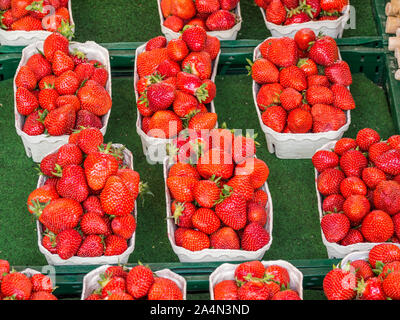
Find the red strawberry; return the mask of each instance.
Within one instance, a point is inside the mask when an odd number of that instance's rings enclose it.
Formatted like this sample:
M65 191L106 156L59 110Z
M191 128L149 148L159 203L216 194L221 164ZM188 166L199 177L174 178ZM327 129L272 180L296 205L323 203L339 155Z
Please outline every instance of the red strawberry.
M262 114L262 120L265 125L269 127L273 130L277 132L282 132L284 129L286 124L287 118L287 114L285 110L285 109L280 106L276 105L277 106L271 106L267 108L266 109Z
M351 85L352 83L352 78L350 68L346 61L338 61L332 64L331 64L325 68L325 74L328 78L331 83L336 84L342 85L346 87Z
M104 187L101 192L100 197L102 207L105 212L110 215L120 216L124 216L130 213L134 210L135 202L133 196L120 177L113 175L107 179Z
M184 21L180 18L176 16L169 16L164 20L163 25L163 26L175 32L179 32L183 29L184 25Z
M233 193L216 205L215 212L222 222L235 230L239 230L245 227L247 219L246 204L246 200L242 197L234 193Z
M341 241L348 233L350 229L350 222L346 215L339 213L329 213L324 215L321 221L321 227L325 237L327 241L332 243Z
M377 157L377 158L375 162L376 167L380 169L386 173L392 175L396 175L400 174L400 151L396 149L394 149L386 152Z
M200 231L191 229L187 229L182 235L182 247L188 250L193 251L200 251L206 249L210 247L210 240L208 235Z
M55 32L48 36L44 42L44 47L43 47L45 58L52 63L54 54L57 50L60 50L67 54L69 53L69 40L64 36L61 33Z
M315 74L313 75L308 75L307 77L308 87L309 87L317 85L328 87L330 87L330 84L328 78L324 75Z
M212 208L213 207L220 196L220 189L216 181L210 180L199 180L196 184L193 191L196 202L202 207L208 208Z
M368 150L368 154L369 160L375 163L375 162L380 155L392 149L389 145L388 143L381 141L371 144Z
M323 202L322 207L324 212L338 212L343 211L343 205L345 201L345 198L340 194L332 194L328 196L323 200Z
M265 58L266 58L278 67L285 67L296 66L298 61L298 50L297 46L295 42L292 38L287 37L283 37L269 42L268 54Z
M70 70L74 70L75 65L72 59L69 55L64 52L60 50L59 50L54 53L52 63L52 67L53 71L56 76L60 76L63 73Z
M373 202L376 208L384 211L392 216L400 211L400 184L394 181L381 181L377 186L373 194Z
M313 30L309 28L303 28L296 32L294 39L300 50L307 50L309 47L310 42L311 42L315 41L316 37L316 36Z
M37 84L37 80L35 75L31 68L27 65L23 65L19 70L15 78L15 83L17 87L23 87L30 91L34 90L35 89Z
M342 85L338 84L334 84L330 87L334 95L334 98L333 105L343 110L350 110L355 109L356 105L351 93L348 88Z
M213 233L218 230L221 224L221 223L219 219L213 210L206 208L198 208L192 217L192 222L194 227L200 231L204 232L204 233L209 235Z
M109 94L106 89L94 81L90 80L82 87L78 90L77 95L81 103L81 108L89 111L93 113L98 116L102 116L108 113L111 108L112 104L112 100Z
M194 187L197 181L196 179L189 177L183 177L173 176L168 178L167 179L167 185L173 199L177 200L179 202L191 202L195 199L193 193Z
M163 36L158 36L149 40L146 44L146 51L150 51L157 48L162 48L166 47L167 43L167 39Z
M46 117L44 121L44 124L49 134L54 136L58 136L67 134L71 134L73 129L75 125L76 115L74 110L71 105L65 105L65 106L57 108L51 111Z
M45 85L45 87L39 92L39 96L38 98L40 106L44 109L51 111L57 108L57 100L59 96L58 92L54 89L54 86Z
M211 31L222 31L231 29L235 26L236 22L236 18L235 14L227 10L219 10L214 12L207 18L206 23L207 28Z
M342 181L340 185L340 191L342 195L346 198L350 197L350 196L355 194L358 195L367 195L367 188L365 184L360 178L353 176L349 176Z
M240 248L240 240L236 231L229 227L222 227L214 233L210 235L210 244L211 248L216 249L224 249L239 250Z
M370 205L369 201L365 196L353 194L346 199L343 205L343 210L345 214L349 219L352 222L359 223L370 211Z
M182 40L185 41L190 51L200 51L204 50L207 38L207 34L205 30L201 27L197 26L189 26L188 28L184 28L184 30L182 34Z
M82 202L88 197L89 193L89 189L86 180L84 171L82 167L78 165L66 165L62 170L62 175L57 184L57 191L60 196L64 198L68 198L76 200L78 202Z
M238 294L239 300L268 300L270 299L272 294L271 293L270 289L261 282L257 281L246 281L238 290Z
M239 299L238 294L238 288L235 281L233 280L223 280L215 285L213 289L214 296L214 300L237 300Z
M345 246L351 245L353 244L360 243L364 242L364 238L360 231L357 229L350 229L346 236L340 241L340 245Z
M54 86L55 88L59 94L60 95L75 95L76 92L79 88L80 83L78 78L74 71L70 70L68 70L60 75L60 76L55 79Z
M380 244L376 245L370 250L368 254L368 258L369 262L374 269L378 267L378 261L384 264L387 264L396 261L400 261L400 248L397 246L393 244L386 243L384 244Z
M259 261L248 261L250 262L245 262L236 267L234 274L236 280L242 282L246 281L249 277L254 278L258 278L260 279L264 277L265 272L265 268L263 264Z
M360 151L356 150L349 150L344 153L340 159L340 166L343 171L347 177L353 176L357 177L361 177L362 172L364 168L366 168L368 164L368 160L367 159Z
M362 174L362 180L364 181L368 188L373 189L375 189L380 182L382 181L386 181L386 176L384 172L379 169L375 167L368 167L363 169Z
M281 25L286 19L287 12L281 0L271 0L268 5L266 9L266 17L267 21L278 25Z
M333 194L337 194L340 193L340 184L345 177L344 173L340 170L335 168L329 168L325 170L318 176L317 183L317 185L318 191L322 194L326 196Z
M82 257L99 257L103 255L104 253L104 242L102 237L98 235L89 235L83 239L82 243L77 253L77 256Z
M333 104L334 100L334 93L329 88L322 86L312 86L307 89L306 93L306 97L307 101L310 105L321 104Z
M394 232L394 226L393 222L391 218L388 214L383 211L379 210L374 210L369 213L365 217L362 222L361 229L360 229L363 235L368 242L384 242L390 239Z
M342 138L335 144L334 151L340 156L341 156L347 151L351 149L355 149L357 146L355 139L349 138Z
M60 232L57 236L56 243L57 241L57 253L61 259L66 260L74 256L78 251L82 241L82 238L78 231L74 229L67 229L65 230Z
M280 74L279 76L281 85L286 88L289 87L297 90L298 91L302 91L306 89L307 89L307 80L304 71L296 66L290 66L282 69L281 68Z
M21 115L25 115L26 116L30 114L34 111L39 107L39 103L37 98L36 98L34 94L27 89L23 87L19 87L16 92L15 97L16 98L17 110Z
M53 290L53 285L50 277L47 276L42 274L34 274L30 279L30 280L32 284L32 291L35 292L43 291L51 293Z
M241 239L241 243L243 250L250 251L256 251L267 245L270 241L270 235L260 224L252 222L248 224L245 228Z
M116 217L112 220L111 225L112 230L114 234L118 235L128 240L132 237L136 229L136 221L135 217L131 214L121 217Z
M8 297L12 297L16 300L29 300L32 290L32 285L30 279L25 275L19 272L11 272L4 276L1 283L1 291L3 296L7 298Z
M302 300L297 292L293 290L289 289L278 292L274 295L271 300Z
M260 188L264 185L267 180L269 176L269 168L266 163L262 160L257 158L248 158L243 161L237 164L235 170L235 175L244 175L250 177L250 182L253 188L256 189Z
M287 128L289 129L291 133L305 133L309 132L312 128L312 125L313 121L311 113L305 110L299 108L293 109L295 110L290 111L287 120Z
M148 300L183 300L183 295L180 289L176 283L172 280L167 278L155 278L153 285L150 288L148 294Z
M132 268L129 272L126 279L126 291L136 299L144 297L148 294L149 289L150 289L154 282L154 277L152 272L149 268L142 265L139 265Z
M78 129L82 127L91 127L99 129L102 129L103 126L101 118L99 117L87 110L79 110L76 115L76 121L75 128ZM72 96L75 97L77 96Z
M290 277L289 273L287 269L281 266L272 264L274 265L270 265L265 268L265 278L273 281L279 283L281 287L283 287L287 288L289 285L290 281Z
M40 20L35 18L31 16L25 16L20 19L13 22L11 26L11 30L15 31L19 30L24 31L39 31L43 30L42 24Z
M324 150L320 150L322 151L318 151L313 155L312 160L314 167L318 170L316 171L321 172L328 168L333 168L339 165L339 158L335 152Z
M325 66L329 66L338 60L339 57L338 52L338 48L335 40L328 36L324 36L317 39L311 47L309 51L309 57L315 62L320 65Z
M221 177L221 179L229 179L232 175L234 168L231 155L218 149L214 148L209 150L200 157L197 164L197 169L199 174L205 179L209 179L214 175L217 177Z
M323 289L326 296L328 300L351 300L355 298L356 294L356 289L357 283L355 275L349 271L346 271L339 268L335 268L327 273L323 281Z
M195 2L195 5L198 13L203 14L209 14L216 11L220 9L220 5L219 0L199 0Z
M31 136L33 136L40 135L44 133L45 129L43 122L43 118L46 116L45 112L37 110L28 115L23 126L22 131Z
M395 271L397 272L392 272L388 274L386 278L383 280L382 287L384 292L387 297L393 300L400 300L400 287L399 283L400 279L400 271Z
M282 92L279 98L280 98L281 105L285 110L289 111L294 109L298 107L302 104L303 97L301 93L296 90L292 88L285 88Z

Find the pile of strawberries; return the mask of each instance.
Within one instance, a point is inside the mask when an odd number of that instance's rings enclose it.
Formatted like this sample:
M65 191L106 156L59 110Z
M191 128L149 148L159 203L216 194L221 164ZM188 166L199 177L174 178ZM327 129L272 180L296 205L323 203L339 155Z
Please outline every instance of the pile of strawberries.
M299 293L289 287L290 281L290 275L287 269L278 265L271 265L266 267L259 261L251 261L249 262L245 262L237 266L234 273L235 280L224 280L216 284L213 289L214 295L214 300L302 300L299 295Z
M111 266L106 269L104 273L100 275L98 282L99 288L93 291L85 300L135 300L139 299L144 300L183 300L183 294L178 285L173 280L163 277L159 277L148 267L140 264L130 269L130 270L122 266Z
M216 94L216 84L211 80L214 61L220 53L220 41L215 37L209 36L203 28L198 26L191 26L184 31L179 39L174 39L168 42L164 36L157 36L146 43L146 50L138 55L136 69L139 78L136 87L139 98L137 102L137 108L142 117L142 130L148 135L155 138L168 139L174 137L185 127L195 129L213 129L217 122L217 114L209 111L210 105Z
M183 30L186 25L194 25L203 27L207 31L222 31L232 29L237 23L239 18L234 12L240 0L168 0L161 0L161 8L164 19L163 25L175 32L179 32Z
M322 208L324 215L321 220L321 227L327 241L345 246L358 243L367 242L376 243L389 241L398 243L400 238L400 177L400 135L393 135L386 141L382 141L380 135L374 130L367 127L358 132L356 138L343 138L337 141L333 150L321 150L316 152L312 159L313 164L318 172L317 188L323 199Z
M349 4L349 0L255 0L255 3L260 7L264 9L266 14L266 20L277 25L290 25L296 23L304 23L314 21L336 20L341 16L344 9Z
M122 148L113 147L110 143L104 145L103 136L98 128L85 128L70 136L69 143L62 146L55 152L45 157L40 164L41 173L48 178L43 185L31 192L27 201L27 206L30 213L38 219L42 226L42 245L52 254L56 254L62 259L68 259L74 256L85 257L94 257L119 255L125 252L136 229L136 220L134 214L136 197L143 189L139 173L127 167L124 158Z
M72 27L70 24L70 14L68 10L68 4L69 0L0 0L0 27L7 31L14 31L18 30L25 31L42 31L42 30L51 32L60 31L67 33L72 37Z
M26 117L22 131L31 136L46 134L51 136L70 135L73 130L82 126L103 128L102 117L108 113L112 105L111 97L105 87L109 79L109 74L102 62L95 60L89 60L83 52L76 50L70 52L69 41L65 36L58 32L54 32L44 40L43 52L39 51L30 57L25 65L20 68L15 78L15 84L17 88L15 93L17 110L19 114Z
M400 300L400 248L394 244L385 243L374 246L368 253L368 258L351 261L342 267L335 267L332 271L328 272L323 281L323 289L327 300Z
M261 119L264 124L273 130L280 133L318 133L332 131L336 131L347 123L346 111L356 108L351 92L347 87L352 84L352 76L349 66L345 61L339 60L339 51L335 40L328 36L317 36L311 29L305 28L298 31L293 39L288 37L267 39L259 47L261 57L252 63L249 68L252 78L260 87L256 97L256 103L262 114Z
M29 276L24 273L13 270L10 270L10 263L6 260L0 260L0 300L58 300L56 296L51 292L55 289L51 280L48 276L39 273Z
M270 241L270 234L264 229L269 219L266 208L268 200L268 195L262 188L269 177L269 168L265 162L255 157L256 151L256 144L253 138L233 134L231 130L219 128L200 132L193 130L188 131L174 140L177 151L174 164L169 169L166 183L172 200L171 207L171 218L176 222L175 239L176 245L191 251L198 251L209 248L216 249L231 249L251 251L256 251L267 245Z

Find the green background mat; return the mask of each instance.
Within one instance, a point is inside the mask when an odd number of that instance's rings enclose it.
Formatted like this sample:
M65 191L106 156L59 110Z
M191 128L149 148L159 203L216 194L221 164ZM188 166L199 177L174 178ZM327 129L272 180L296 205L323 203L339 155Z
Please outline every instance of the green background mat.
M264 260L282 259L287 260L328 258L321 238L314 182L314 170L310 160L280 160L268 152L265 137L260 127L251 92L251 79L245 75L217 76L216 82L218 90L215 105L219 123L226 122L231 129L254 129L258 134L259 147L256 155L267 163L271 172L268 181L274 208L273 241L271 248L264 256ZM38 178L35 164L26 155L21 139L16 133L14 125L12 80L0 81L0 192L2 199L0 203L0 259L8 259L13 266L35 266L47 264L45 258L38 250L35 221L27 211L26 200L30 192L36 188ZM171 247L166 233L164 183L161 165L149 165L144 157L140 139L135 130L136 110L132 78L115 78L112 83L113 93L113 106L105 140L124 144L133 153L135 169L141 174L142 180L148 182L155 197L147 199L144 206L138 205L138 224L135 250L128 261L135 263L140 260L145 263L158 262L179 262ZM93 0L73 0L73 14L77 29L75 41L93 40L97 42L144 41L161 33L156 1L143 0L125 1L118 0L101 2ZM354 74L351 90L358 106L352 113L352 124L345 136L354 137L359 130L365 127L375 128L384 139L395 132L384 90L373 83L362 74ZM241 0L243 23L238 39L263 39L269 36L259 10L251 0ZM360 35L374 37L377 33L369 0L350 1L357 8L357 30L345 30L344 37ZM305 299L324 299L321 291L304 290ZM191 299L209 299L208 293L187 297Z

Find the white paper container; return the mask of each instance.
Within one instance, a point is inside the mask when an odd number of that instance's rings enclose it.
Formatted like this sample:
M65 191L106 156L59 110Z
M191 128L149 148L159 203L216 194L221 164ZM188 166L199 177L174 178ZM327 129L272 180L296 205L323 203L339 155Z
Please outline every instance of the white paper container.
M0 28L0 45L17 46L25 46L36 42L37 41L43 41L53 32L45 31L19 31L21 30L13 31L7 31ZM71 5L72 0L68 1L68 9L70 17L70 23L72 26L73 33L75 30L75 26L74 21L72 15L72 3Z
M289 288L297 292L303 301L303 274L294 266L288 262L281 260L277 260L275 261L260 261L265 267L273 265L278 265L287 269L290 277L290 281ZM211 274L209 280L209 285L210 299L214 301L214 289L215 285L225 280L235 280L234 273L239 264L235 264L225 263L216 268Z
M303 134L279 133L273 130L264 124L262 120L262 114L257 103L257 95L262 85L257 84L253 79L253 97L254 103L258 116L260 125L266 137L268 151L271 153L275 153L278 158L285 159L309 159L313 156L317 149L331 141L341 139L343 135L349 128L351 121L351 115L350 110L346 111L347 123L338 130L320 133L307 133ZM261 44L255 48L253 56L253 61L262 57L259 48ZM341 61L340 53L339 51L339 58Z
M216 37L220 40L236 40L238 32L240 31L242 23L242 19L240 5L240 1L234 10L234 12L237 18L237 22L235 26L229 30L219 31L208 31L207 34ZM162 12L161 5L161 0L157 0L160 22L161 30L167 39L168 40L179 38L181 34L179 32L175 32L168 28L163 25L165 20Z
M93 270L84 276L83 281L81 300L85 300L92 292L100 288L98 281L100 280L100 274L104 273L110 265L104 265ZM187 286L185 278L175 273L168 269L165 269L154 272L159 277L167 278L174 281L179 287L183 294L183 300L187 300L186 299Z
M267 183L260 189L264 190L268 195L268 202L266 206L267 214L267 222L264 229L270 234L270 240L268 244L256 251L235 250L217 249L204 249L200 251L193 252L175 244L175 231L177 227L173 219L167 217L171 217L171 209L172 199L167 184L168 172L172 165L169 161L169 157L165 157L163 165L163 169L165 186L166 208L168 238L171 244L173 250L181 262L209 262L232 261L261 260L264 255L271 245L273 240L272 234L273 224L273 207L271 195Z
M331 36L333 38L342 38L343 33L345 26L350 18L350 6L345 6L342 16L335 20L312 21L303 23L296 23L286 26L282 25L278 25L267 21L266 16L265 10L262 8L260 8L262 14L267 28L271 33L273 37L294 37L295 33L301 29L306 28L310 28L317 34L321 33L325 35Z
M128 240L128 247L126 251L120 255L111 256L91 257L81 257L75 256L70 258L66 260L62 259L56 254L51 254L42 244L42 234L44 230L42 225L37 219L36 223L37 227L37 231L38 243L39 250L45 257L49 265L90 265L113 264L127 264L130 254L134 251L135 245L135 241L136 231L133 235L132 238ZM123 149L124 159L124 163L128 168L133 169L133 154L127 149ZM47 179L44 175L40 176L37 184L37 188L42 187ZM135 201L135 207L134 214L137 222L137 204ZM119 144L113 144L113 146L119 148L123 146Z
M326 248L329 259L337 259L342 258L349 254L353 252L368 251L378 244L378 243L367 242L354 244L346 246L343 246L336 243L328 242L323 232L321 227L321 234L323 242ZM323 197L318 190L317 180L319 175L318 171L314 168L315 174L315 185L318 203L318 208L320 221L322 220L323 214L322 203L323 205ZM327 150L331 151L334 147L337 141L333 141L325 145L316 151L323 150Z
M44 41L39 41L30 45L23 49L21 59L14 78L14 103L15 125L17 133L21 138L25 148L26 154L29 157L35 162L40 162L45 155L54 151L64 144L68 143L69 135L55 136L48 136L44 134L36 136L30 136L22 131L25 120L25 116L19 114L16 105L16 94L17 88L15 82L16 77L21 67L25 65L30 57L38 52L37 49L43 50ZM109 54L108 50L92 41L89 41L84 43L70 42L70 50L76 48L85 53L90 60L94 59L98 60L104 64L110 76L107 82L106 87L107 92L112 96L111 85L111 68ZM103 128L100 129L104 136L107 130L108 121L111 113L111 108L108 113L102 117Z
M166 156L166 145L172 142L173 139L166 139L154 138L147 135L142 129L142 116L135 105L137 112L136 130L141 139L142 144L143 152L146 156L150 162L161 163ZM136 101L138 101L139 97L136 88L139 80L139 76L137 72L137 58L139 54L145 51L146 44L144 44L136 49L135 58L134 83L134 89ZM219 59L221 50L217 57L213 63L213 70L211 79L214 83L217 72ZM214 101L211 101L209 111L215 113ZM218 127L218 123L217 121L216 127Z

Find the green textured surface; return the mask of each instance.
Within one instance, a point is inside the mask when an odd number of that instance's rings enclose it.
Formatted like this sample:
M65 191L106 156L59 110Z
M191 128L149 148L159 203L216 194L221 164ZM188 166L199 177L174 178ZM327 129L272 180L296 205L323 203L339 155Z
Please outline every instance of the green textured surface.
M119 42L146 41L150 38L161 34L160 23L156 0L134 0L128 1L124 0L102 1L100 5L98 0L72 0L73 17L76 25L76 40L80 41L93 40L97 42ZM241 0L241 8L243 21L242 28L238 34L238 39L264 39L270 35L265 25L260 9L255 5L253 0ZM351 0L351 4L356 8L356 28L345 30L344 37L365 36L377 36L376 26L372 12L371 0Z
M220 123L225 121L230 128L245 129L255 129L259 134L258 141L262 144L258 149L257 155L268 163L271 172L269 182L274 208L273 244L263 259L306 259L327 258L326 251L321 241L312 165L310 160L279 160L267 151L265 137L261 131L252 99L250 78L244 75L218 76L216 81L218 92L215 104ZM0 136L3 142L0 154L0 174L2 183L0 189L3 199L0 203L0 257L10 260L15 265L44 265L45 260L38 250L34 219L28 215L25 202L29 192L35 188L37 181L35 165L26 155L20 139L15 132L13 118L12 80L0 82L0 104L2 102L0 122ZM148 181L156 198L149 198L144 207L138 207L138 226L135 250L129 262L178 262L177 258L171 249L166 234L165 209L165 200L161 165L149 165L144 159L140 140L135 129L136 114L131 78L125 79L113 79L113 107L106 137L106 141L124 144L133 152L135 167L141 174L143 181ZM352 114L352 124L346 136L354 136L358 130L364 127L373 127L385 137L395 132L384 92L361 74L355 74L352 89L358 107Z

